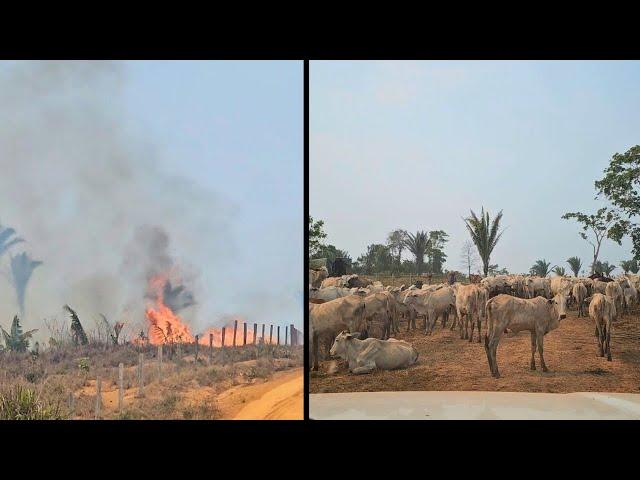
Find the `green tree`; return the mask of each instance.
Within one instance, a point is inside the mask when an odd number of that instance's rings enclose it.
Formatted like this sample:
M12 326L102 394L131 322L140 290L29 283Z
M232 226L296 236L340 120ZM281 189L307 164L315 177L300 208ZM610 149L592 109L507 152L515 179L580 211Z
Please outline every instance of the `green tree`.
M506 267L501 268L500 269L498 264L492 264L494 265L489 265L488 270L488 274L493 276L494 275L509 275L509 273Z
M568 263L575 277L578 277L581 267L582 269L582 264L581 259L575 256L574 256L567 259L567 263Z
M346 266L348 270L352 268L352 260L348 252L338 249L332 245L321 245L318 249L315 255L312 256L312 258L326 258L329 265L330 274L332 273L331 269L336 258L343 258Z
M372 244L367 247L367 252L359 257L357 261L363 273L367 274L380 273L389 271L393 263L393 258L389 250L389 248L381 244Z
M4 328L0 326L4 340L6 349L15 352L26 352L29 347L29 340L38 329L23 332L18 316L15 315L11 327L10 332L7 332Z
M593 272L602 275L606 275L604 276L610 277L611 273L617 268L615 267L617 266L609 264L606 260L605 262L597 261L593 266Z
M552 271L558 276L564 277L566 273L565 268L560 266L555 266Z
M387 245L393 255L397 256L396 257L397 266L399 267L401 263L402 252L405 247L405 243L408 237L407 231L400 229L396 229L388 234L387 239Z
M627 218L617 217L608 230L608 237L620 244L622 237L629 234L633 244L633 253L636 259L640 258L640 225L629 220L640 215L640 192L638 188L640 184L640 144L632 147L623 154L615 153L612 157L602 179L594 182L598 195L604 195L622 214L626 214Z
M309 247L309 252L310 258L313 258L317 253L319 249L323 244L322 242L327 236L323 229L324 223L322 220L314 221L312 217L309 214L308 219Z
M598 257L603 240L608 237L609 228L619 220L618 214L606 207L602 207L594 214L589 215L579 212L571 212L564 214L561 218L566 220L575 219L582 227L583 232L579 232L579 235L592 246L593 250L592 273L594 273L594 266L598 260ZM590 239L586 232L590 232L593 236ZM621 239L614 239L617 243L621 244Z
M636 274L637 272L637 263L634 258L630 260L628 260L620 261L620 268L622 268L625 274L627 274L634 268L634 264L635 262Z
M546 277L550 273L550 269L551 263L546 261L545 259L541 259L536 261L529 271L531 275L542 277Z
M437 230L429 232L429 243L426 255L428 259L427 264L427 272L441 274L443 265L445 263L447 256L443 250L445 244L448 240L448 234L441 230Z
M490 257L503 232L499 232L500 223L503 215L501 210L491 222L489 212L485 212L482 206L480 218L471 209L471 215L463 220L474 244L475 244L483 264L484 275L487 276L489 271Z
M416 272L419 276L424 270L424 258L430 246L430 241L427 232L423 231L417 231L416 234L407 233L407 238L404 243L406 248L414 255Z

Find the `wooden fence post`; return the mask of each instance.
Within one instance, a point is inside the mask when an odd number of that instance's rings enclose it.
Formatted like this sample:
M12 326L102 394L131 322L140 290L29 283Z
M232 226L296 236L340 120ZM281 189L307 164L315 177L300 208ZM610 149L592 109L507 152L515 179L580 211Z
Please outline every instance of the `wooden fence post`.
M272 341L273 331L273 324L270 324L270 332L269 343L271 346Z
M222 354L222 362L224 366L224 364L226 360L225 345L225 339L226 327L222 327L222 338L221 342Z
M262 327L262 333L261 337L263 345L265 342L265 324L263 324Z
M70 417L76 416L75 415L75 397L73 392L70 392L69 395L69 403Z
M286 346L288 342L288 326L285 326L285 338L284 345Z
M143 386L143 372L144 354L140 352L139 356L138 373L137 371L138 377L138 397L142 397L144 395Z
M118 382L119 386L118 401L118 412L122 412L123 408L124 394L124 367L121 361L118 368Z
M277 345L280 345L280 327L278 324L277 329Z
M253 334L253 344L256 345L257 339L256 341L257 333L257 323L254 323Z
M162 370L163 350L163 344L159 344L158 347L157 353L158 361L158 372L160 378L161 376Z
M234 348L236 347L236 343L237 325L237 320L235 320L234 323L233 340L233 346Z
M243 324L243 346L246 346L247 336L247 324L245 321Z
M199 346L199 335L196 335L195 338L195 362L197 365L198 360Z
M96 394L95 415L95 419L100 419L101 413L101 377L97 375L96 384Z
M212 361L213 353L213 335L211 332L209 335L209 363L213 362Z

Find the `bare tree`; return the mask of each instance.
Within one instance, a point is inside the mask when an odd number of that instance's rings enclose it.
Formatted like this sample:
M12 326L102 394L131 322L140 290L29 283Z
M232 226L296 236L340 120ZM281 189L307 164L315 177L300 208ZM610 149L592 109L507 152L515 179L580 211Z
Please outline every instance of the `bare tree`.
M477 253L477 250L473 242L469 240L466 240L463 245L461 251L461 268L464 270L468 270L468 274L470 279L472 269L476 270L475 269L479 261L479 257Z

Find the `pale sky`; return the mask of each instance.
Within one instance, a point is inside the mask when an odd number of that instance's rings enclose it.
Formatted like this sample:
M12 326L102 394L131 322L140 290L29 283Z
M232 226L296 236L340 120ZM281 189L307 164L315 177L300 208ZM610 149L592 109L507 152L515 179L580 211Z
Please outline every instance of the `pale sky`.
M400 227L409 231L443 229L451 236L444 252L449 256L444 268L461 269L460 252L463 242L469 238L461 218L484 207L494 214L503 209L506 230L490 261L515 273L527 272L536 259L544 258L567 269L566 258L576 255L582 259L584 268L592 261L592 247L578 236L578 224L559 218L568 211L594 212L605 203L594 200L594 181L600 178L613 153L623 153L640 140L640 61L425 61L421 62L379 61L312 61L310 67L310 215L325 222L326 242L348 251L354 260L372 243L385 243L389 231ZM599 259L618 265L620 260L631 258L631 242L625 238L622 247L605 239Z

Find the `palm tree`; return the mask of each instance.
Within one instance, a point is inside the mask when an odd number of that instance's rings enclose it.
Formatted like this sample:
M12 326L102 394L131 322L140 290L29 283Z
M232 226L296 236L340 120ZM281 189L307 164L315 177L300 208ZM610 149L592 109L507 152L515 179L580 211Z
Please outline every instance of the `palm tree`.
M11 258L11 266L12 282L15 289L19 308L22 314L24 314L24 303L27 284L35 268L42 264L42 262L33 260L29 257L29 255L23 252L23 253Z
M503 213L500 211L491 223L490 219L489 212L485 212L483 206L479 219L471 209L471 216L463 220L471 236L473 242L476 246L480 257L483 263L484 276L488 275L491 254L503 232L498 232Z
M17 237L11 238L15 233L15 229L11 228L4 227L0 224L0 257L13 245L24 242L24 239Z
M550 272L550 268L551 264L544 259L540 260L537 260L534 265L530 269L530 274L541 277L546 277Z
M616 265L610 265L607 261L603 262L599 261L596 261L593 266L593 271L596 273L602 274L606 276L606 277L610 277L611 273L616 269Z
M404 246L415 256L416 270L419 276L422 272L424 261L424 257L430 245L428 233L424 231L417 231L415 235L407 232L407 237L404 242Z
M567 259L567 262L573 272L575 277L578 277L580 271L582 267L581 259L575 256L574 256Z
M563 277L565 276L566 272L564 267L556 266L555 266L552 271L557 275Z
M6 348L10 351L19 352L26 352L29 346L29 340L38 329L23 332L17 314L13 320L10 333L3 329L0 325L0 329L4 338Z
M631 272L635 274L637 274L639 267L637 262L636 259L630 259L632 260L620 261L620 266L623 270L625 274Z

